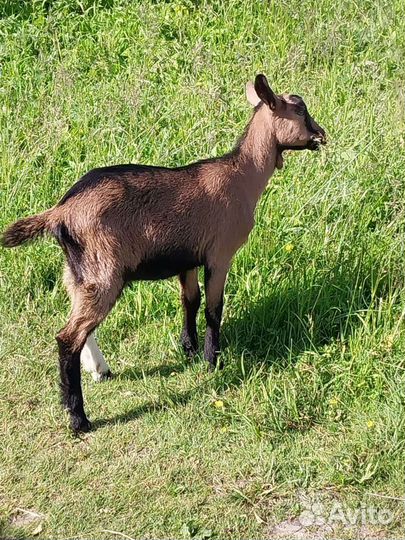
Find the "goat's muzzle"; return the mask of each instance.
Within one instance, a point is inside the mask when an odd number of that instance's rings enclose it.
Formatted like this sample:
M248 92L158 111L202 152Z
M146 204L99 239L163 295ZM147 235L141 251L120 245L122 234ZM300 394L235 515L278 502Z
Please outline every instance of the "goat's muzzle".
M313 135L307 145L307 149L312 150L318 150L320 146L320 145L324 145L327 143L326 138L326 133L322 131L323 132L318 131L317 133Z

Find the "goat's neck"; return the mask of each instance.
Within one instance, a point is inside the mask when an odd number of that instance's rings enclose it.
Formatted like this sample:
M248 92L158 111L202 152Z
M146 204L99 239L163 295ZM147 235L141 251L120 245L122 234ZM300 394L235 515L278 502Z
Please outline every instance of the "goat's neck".
M243 190L252 208L255 207L266 186L269 179L273 173L276 166L277 154L277 141L273 130L272 119L265 107L261 106L255 113L251 121L239 146L237 155L239 175L239 179L243 186Z

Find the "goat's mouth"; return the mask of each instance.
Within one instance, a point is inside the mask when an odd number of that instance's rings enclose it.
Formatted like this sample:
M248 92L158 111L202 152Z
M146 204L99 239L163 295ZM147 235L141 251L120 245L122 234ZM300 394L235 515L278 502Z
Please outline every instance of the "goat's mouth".
M306 148L312 151L316 151L319 150L319 149L322 144L326 144L325 140L324 139L320 137L314 136L315 137L311 137L310 141L307 143Z

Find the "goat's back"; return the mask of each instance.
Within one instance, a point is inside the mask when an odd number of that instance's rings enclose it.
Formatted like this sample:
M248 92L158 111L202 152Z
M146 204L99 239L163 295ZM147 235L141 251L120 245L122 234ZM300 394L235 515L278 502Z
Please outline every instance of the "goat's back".
M215 258L215 252L223 253L225 248L220 246L220 237L232 228L229 217L232 199L229 189L229 175L222 164L202 163L175 169L128 164L95 169L83 176L66 194L55 209L75 238L93 252L93 260L101 253L108 253L115 258L119 257L123 267L134 270L141 261L159 258L168 254L181 253L184 260L188 260L188 266L205 264L208 252ZM227 248L233 242L227 240ZM237 234L233 225L233 235Z

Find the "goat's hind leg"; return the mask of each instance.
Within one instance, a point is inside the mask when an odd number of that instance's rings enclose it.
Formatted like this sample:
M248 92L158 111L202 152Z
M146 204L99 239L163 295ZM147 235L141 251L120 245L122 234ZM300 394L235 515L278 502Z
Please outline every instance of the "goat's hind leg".
M91 426L84 411L80 369L80 355L89 335L106 316L112 307L122 287L122 283L112 282L108 291L96 285L78 285L75 289L71 316L67 324L58 334L56 338L59 346L59 355L62 401L63 406L69 411L72 429L76 432L89 430Z
M80 357L82 365L85 371L91 373L94 381L99 382L112 377L111 371L95 339L94 332L89 335L83 348ZM76 281L68 265L65 265L64 282L72 302L73 307L75 296L75 292L77 288Z
M85 371L91 373L92 377L95 382L100 382L107 379L112 378L112 373L95 339L94 332L89 335L81 352L81 359L82 365Z

